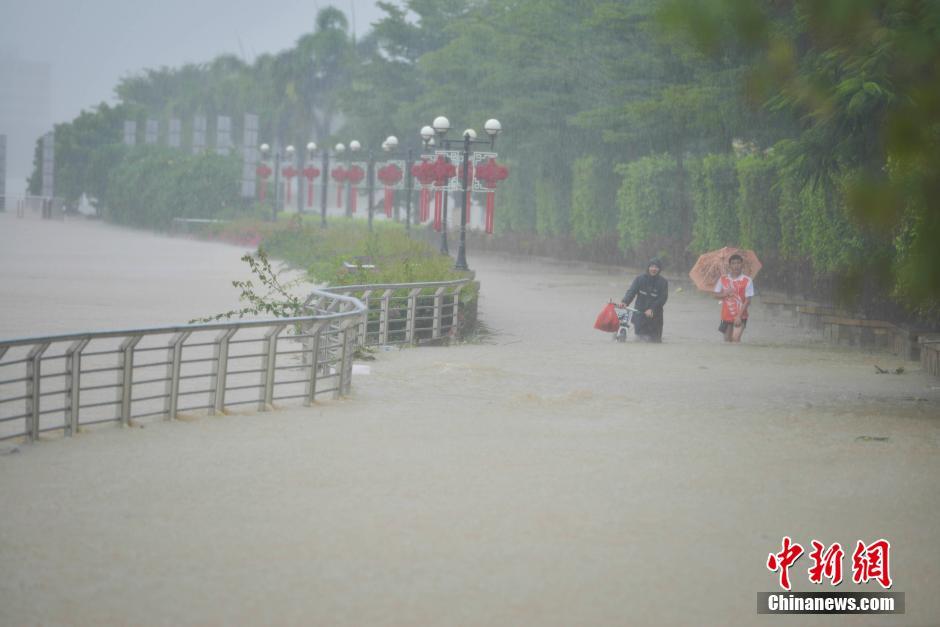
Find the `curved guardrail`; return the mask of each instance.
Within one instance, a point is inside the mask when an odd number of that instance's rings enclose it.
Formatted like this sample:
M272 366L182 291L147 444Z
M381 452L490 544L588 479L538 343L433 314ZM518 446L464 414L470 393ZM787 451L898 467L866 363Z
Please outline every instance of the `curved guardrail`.
M425 341L432 341L450 336L458 328L460 312L458 308L461 292L471 283L470 278L450 281L394 284L375 284L336 286L328 288L331 293L353 296L365 305L367 312L360 324L357 336L360 345L416 344ZM316 304L321 297L313 293L307 300L307 304Z
M131 424L135 419L156 417L179 418L190 412L224 413L240 405L256 405L260 411L270 410L278 402L301 399L306 406L322 395L342 396L350 391L354 350L357 346L399 343L416 343L448 336L457 324L459 295L470 279L446 282L344 286L313 290L305 303L309 316L70 334L0 341L0 441L15 438L37 439L43 432L61 431L71 436L83 426L112 422Z
M262 411L272 408L277 400L302 399L306 405L323 393L338 396L349 392L355 336L367 308L356 298L315 290L320 299L310 306L311 315L303 317L214 323L0 340L0 440L23 437L35 441L43 432L63 430L67 436L76 433L81 426L110 422L129 424L136 418L162 416L173 419L198 409L219 414L234 406L255 404Z

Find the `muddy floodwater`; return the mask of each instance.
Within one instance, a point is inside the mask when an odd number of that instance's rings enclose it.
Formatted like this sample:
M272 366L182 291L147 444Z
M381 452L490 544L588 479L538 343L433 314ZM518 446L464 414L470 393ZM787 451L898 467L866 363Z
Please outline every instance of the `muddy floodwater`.
M0 624L639 625L749 625L757 623L756 593L780 589L766 562L788 535L807 549L789 573L795 590L878 591L878 583L853 584L851 553L858 541L890 540L891 590L907 594L904 616L791 616L774 621L794 625L932 625L940 622L940 380L889 354L829 347L788 318L771 316L756 300L742 346L724 345L717 330L718 305L665 270L671 282L663 345L617 343L591 326L603 303L622 296L633 274L625 269L477 254L471 248L467 258L482 285L480 315L492 333L478 344L377 351L367 374L355 374L350 398L264 413L245 413L89 429L74 438L49 437L33 445L0 442ZM0 338L177 323L238 305L230 281L247 275L237 247L161 237L84 221L19 220L0 213ZM837 588L808 583L812 539L845 547L844 582ZM902 374L876 374L876 367L905 369Z

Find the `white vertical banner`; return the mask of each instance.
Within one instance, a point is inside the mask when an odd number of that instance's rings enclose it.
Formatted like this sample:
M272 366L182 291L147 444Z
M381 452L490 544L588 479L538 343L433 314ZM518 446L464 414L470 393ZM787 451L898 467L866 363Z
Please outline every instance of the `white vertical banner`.
M257 115L245 113L244 118L242 150L243 158L242 193L243 198L253 198L257 192L256 181L259 156L258 141L258 127L259 119Z
M193 118L192 141L192 148L193 154L199 154L206 150L206 135L207 121L205 116L198 115Z
M124 125L123 142L125 145L132 146L136 144L136 140L137 124L136 120L125 120Z
M172 118L169 120L168 131L168 146L172 148L179 148L181 144L181 121L177 118Z
M231 118L228 116L217 116L216 121L216 138L215 149L218 154L223 155L227 155L231 154L233 148L231 134Z
M145 130L145 144L152 145L157 143L158 135L158 120L148 118L146 121Z
M49 132L42 137L42 186L41 195L46 198L52 198L54 194L54 132Z

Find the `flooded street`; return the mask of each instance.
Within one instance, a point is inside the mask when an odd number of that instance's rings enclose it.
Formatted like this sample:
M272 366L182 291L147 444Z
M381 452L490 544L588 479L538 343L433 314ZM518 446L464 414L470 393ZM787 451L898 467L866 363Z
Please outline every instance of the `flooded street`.
M475 344L377 351L368 374L354 376L351 397L306 408L145 423L139 428L104 427L31 445L0 444L0 624L642 625L755 624L755 593L779 589L765 562L788 535L807 549L790 571L795 590L824 589L808 582L810 541L839 542L846 550L844 593L881 588L852 584L852 552L857 541L890 540L893 591L907 593L904 616L806 616L776 619L792 625L934 625L940 615L936 584L940 577L940 381L888 354L828 347L789 318L772 318L756 299L742 346L722 344L716 301L695 292L668 266L664 274L671 281L663 344L616 343L591 325L607 299L620 300L634 273L617 269L468 252L468 261L481 283L480 313L492 335ZM247 278L238 247L163 237L87 222L42 222L0 213L0 338L173 324L238 306L231 280ZM876 374L875 365L891 370L903 366L904 374Z

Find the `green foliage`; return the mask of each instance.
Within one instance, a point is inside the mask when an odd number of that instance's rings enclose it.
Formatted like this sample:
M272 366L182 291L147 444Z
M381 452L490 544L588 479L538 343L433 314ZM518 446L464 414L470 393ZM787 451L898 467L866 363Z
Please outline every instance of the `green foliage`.
M572 169L573 175L571 209L571 226L573 235L579 244L588 245L592 242L600 239L614 230L617 223L616 206L608 200L603 192L605 181L599 172L600 160L593 156L587 156L575 160Z
M436 251L426 244L409 237L403 226L396 223L375 222L371 233L362 221L340 218L328 221L328 227L324 230L316 220L281 223L265 237L263 245L273 255L286 261L295 267L304 269L312 281L333 285L344 285L374 283L402 283L456 279L464 276L453 268L452 259ZM344 262L354 265L356 269L345 268ZM375 265L374 269L361 268L362 265Z
M940 89L940 3L915 0L799 0L774 6L734 0L668 0L670 18L716 59L741 48L755 55L749 67L749 87L756 99L801 121L790 134L785 166L794 171L787 198L787 211L792 211L793 186L833 189L826 194L827 212L841 214L841 207L862 225L863 239L879 253L894 248L893 257L885 262L893 268L896 292L910 306L935 307L940 300L940 251L935 244L940 234ZM853 250L860 236L853 230L829 241L834 247ZM832 267L832 259L813 259L815 266Z
M691 192L694 209L693 238L690 247L694 252L699 253L738 243L741 238L737 209L737 198L740 191L734 155L727 153L707 155L691 167Z
M568 234L568 205L563 195L564 193L557 179L553 177L541 176L536 181L535 187L536 215L536 230L539 235L558 236Z
M664 154L643 158L617 167L617 171L623 176L623 182L618 192L617 199L620 214L618 224L621 249L626 253L633 253L644 257L683 245L678 235L681 231L683 219L683 205L679 182L680 173L673 158Z
M112 172L108 184L108 201L106 217L117 223L161 230L169 229L173 218L215 218L229 215L243 203L239 195L241 169L239 160L235 157L208 153L193 155L155 146L137 146L126 157Z
M299 280L283 283L278 273L272 266L267 254L260 246L256 254L247 253L240 259L247 263L255 280L233 281L232 285L240 290L239 300L245 304L243 307L200 319L191 320L190 323L203 322L212 322L225 319L242 318L249 316L298 317L307 315L304 309L304 301L290 290L299 284Z
M737 176L739 187L736 209L740 232L740 245L770 255L777 253L781 230L777 213L780 193L777 185L777 163L772 159L760 154L743 157L736 161Z
M818 274L848 277L861 273L882 274L890 265L891 253L889 244L873 236L856 222L846 200L847 180L819 180L816 184L806 183L793 169L781 168L780 173L780 201L781 253L790 260L807 259Z
M82 192L107 203L115 183L115 217L128 223L164 226L169 216L194 212L175 190L149 187L135 152L124 159L118 120L126 116L181 117L185 126L193 113L233 115L236 137L243 111L261 114L260 136L269 142L326 144L355 137L374 150L389 133L399 136L403 147L417 147L416 129L444 112L456 131L499 117L505 130L496 147L512 172L497 193L496 230L574 239L586 250L609 236L615 223L624 249L634 253L699 251L733 242L754 247L764 257L804 261L820 274L859 269L875 257L893 270L895 293L908 304L929 307L940 295L940 89L940 3L917 0L797 0L773 3L745 0L406 0L377 3L384 14L365 37L355 41L340 10L323 8L307 34L281 53L261 55L251 65L229 55L198 65L144 71L119 82L119 107L102 106L57 129L57 191L73 202ZM773 156L748 156L731 165L727 150L734 144L774 148ZM236 211L226 195L219 207L201 209L196 216ZM37 194L42 183L38 159L28 185ZM113 180L103 174L118 169L125 177ZM140 200L151 209L131 209Z

